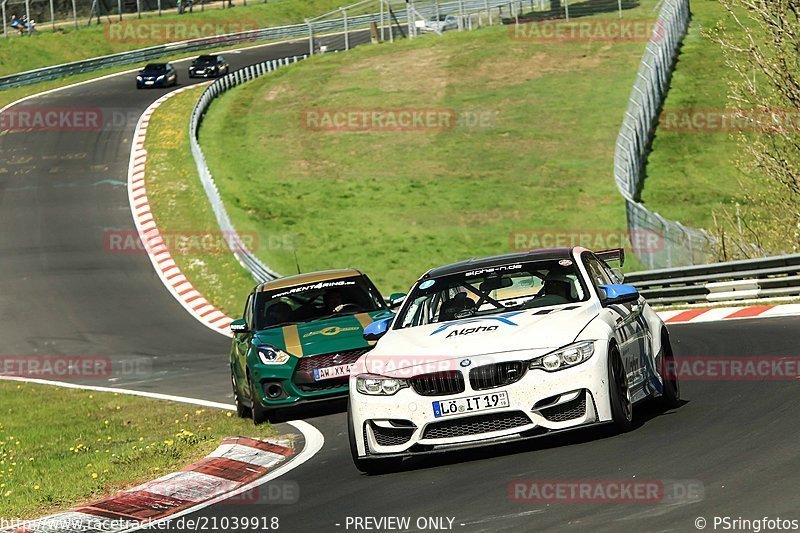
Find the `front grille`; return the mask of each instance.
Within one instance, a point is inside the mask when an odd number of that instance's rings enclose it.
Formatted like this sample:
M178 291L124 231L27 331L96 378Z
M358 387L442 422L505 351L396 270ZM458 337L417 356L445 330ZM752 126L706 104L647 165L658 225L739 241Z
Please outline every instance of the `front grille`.
M424 430L422 439L435 439L450 438L505 430L528 425L532 422L521 410L496 414L488 414L431 423Z
M331 379L310 383L297 383L296 385L298 389L304 392L320 392L333 390L348 386L348 379Z
M373 434L377 443L382 446L394 446L404 444L408 442L413 434L414 428L391 428L381 427L371 423Z
M508 385L520 380L525 373L527 366L526 362L518 361L511 361L481 366L471 369L469 375L471 385L474 390L480 390L494 388Z
M465 386L463 375L458 371L443 371L415 376L408 380L417 394L424 396L431 396L455 394L464 392Z
M358 348L360 349L349 350L320 355L310 356L300 358L296 367L295 373L306 374L310 374L312 380L314 369L349 364L356 362L360 356L372 349L372 347Z
M577 398L559 405L548 408L541 409L540 412L548 421L555 422L561 422L578 418L584 416L586 412L586 394L584 390Z

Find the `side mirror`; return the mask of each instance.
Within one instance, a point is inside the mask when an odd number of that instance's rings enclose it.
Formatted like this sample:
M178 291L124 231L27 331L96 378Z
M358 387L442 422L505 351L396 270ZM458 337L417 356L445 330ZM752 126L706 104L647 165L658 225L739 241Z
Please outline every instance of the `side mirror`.
M406 297L406 293L394 293L390 295L388 300L388 304L390 308L395 308L400 306Z
M393 319L393 316L388 318L382 319L374 322L365 327L363 333L363 338L368 341L376 341L384 335L388 329L389 325Z
M607 284L599 287L605 295L602 299L603 305L620 304L638 301L639 297L639 293L637 289L631 285L619 284Z
M230 330L234 333L245 333L249 331L249 328L245 319L238 319L231 322L230 326Z

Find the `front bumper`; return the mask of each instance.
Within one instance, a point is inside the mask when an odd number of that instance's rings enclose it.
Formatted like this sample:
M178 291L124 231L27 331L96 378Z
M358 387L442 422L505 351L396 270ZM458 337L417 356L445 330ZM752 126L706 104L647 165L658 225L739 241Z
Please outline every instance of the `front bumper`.
M347 397L349 386L347 377L322 380L318 381L314 379L313 369L328 366L335 366L336 362L331 362L332 354L324 354L300 358L292 357L288 363L281 365L267 365L251 361L249 365L251 378L256 386L259 401L263 408L287 407L301 403ZM352 363L369 350L372 346L342 351L342 358L337 364ZM279 389L281 394L275 394ZM258 356L252 356L255 360Z
M598 342L591 358L577 366L558 371L527 370L521 379L509 385L488 389L475 390L470 386L469 369L458 370L464 375L465 389L463 393L441 396L421 396L411 387L405 388L390 396L370 396L355 391L355 376L351 377L350 406L359 457L399 455L403 456L491 444L520 439L612 421L607 382L607 347ZM508 407L442 417L434 416L433 402L495 393L504 390L508 395ZM490 364L509 360L483 357L483 363Z
M218 71L215 69L210 69L189 69L189 76L195 78L206 78L215 77L218 75Z

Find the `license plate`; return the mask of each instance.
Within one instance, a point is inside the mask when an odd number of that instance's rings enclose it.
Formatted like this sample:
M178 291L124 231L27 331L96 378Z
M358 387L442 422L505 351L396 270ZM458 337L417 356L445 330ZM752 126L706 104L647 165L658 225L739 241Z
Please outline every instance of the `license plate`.
M347 364L330 367L326 367L314 369L314 379L317 381L335 378L345 377L349 377L352 368L352 364Z
M507 392L503 391L485 394L442 401L436 401L432 403L435 417L444 417L459 414L463 414L507 407L509 406L509 402Z
M148 85L153 85L154 83L154 81L145 81L145 84Z

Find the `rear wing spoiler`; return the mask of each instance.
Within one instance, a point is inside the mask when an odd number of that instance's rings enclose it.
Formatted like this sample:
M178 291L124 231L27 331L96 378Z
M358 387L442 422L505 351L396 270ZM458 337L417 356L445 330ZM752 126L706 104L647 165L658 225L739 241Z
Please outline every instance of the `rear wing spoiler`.
M612 249L595 252L595 255L600 259L607 263L612 262L618 262L620 269L624 264L625 256L624 249L620 248L615 248L617 249Z

